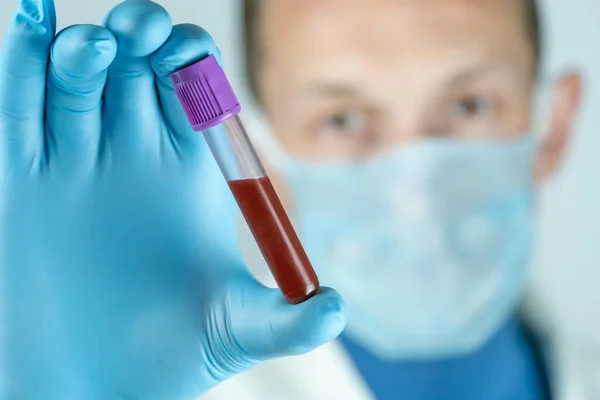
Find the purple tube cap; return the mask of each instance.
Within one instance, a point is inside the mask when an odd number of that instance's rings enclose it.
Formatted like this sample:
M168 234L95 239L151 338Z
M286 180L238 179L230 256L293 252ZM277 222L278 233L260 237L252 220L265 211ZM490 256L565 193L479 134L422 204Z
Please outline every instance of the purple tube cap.
M214 56L210 55L198 62L180 70L170 75L177 96L192 127L196 131L202 131L215 126L239 114L241 107L237 98L223 70Z

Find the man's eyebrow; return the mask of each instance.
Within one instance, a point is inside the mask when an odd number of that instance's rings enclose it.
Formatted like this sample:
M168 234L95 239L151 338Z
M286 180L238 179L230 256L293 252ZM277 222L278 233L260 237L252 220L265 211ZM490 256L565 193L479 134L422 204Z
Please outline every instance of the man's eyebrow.
M310 95L324 95L329 97L340 98L354 98L361 97L361 92L356 86L351 83L339 82L322 82L316 81L308 84L306 88L306 92Z
M460 85L489 74L500 72L505 72L509 71L506 64L502 63L495 63L493 64L478 64L466 67L457 71L449 76L444 83L445 86L458 86Z
M311 96L326 96L331 98L348 99L364 98L364 94L358 86L352 82L344 81L338 81L316 80L308 83L305 87L305 93ZM493 73L510 71L507 64L503 63L483 63L463 67L458 69L443 80L443 84L449 87L458 86L470 81Z

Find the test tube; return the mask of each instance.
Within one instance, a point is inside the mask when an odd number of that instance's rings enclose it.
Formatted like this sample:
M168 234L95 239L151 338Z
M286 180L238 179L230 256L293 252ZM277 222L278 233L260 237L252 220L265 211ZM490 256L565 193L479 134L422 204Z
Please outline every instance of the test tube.
M246 132L239 115L241 106L223 70L215 58L211 55L194 64L175 72L171 76L175 92L194 131L202 132L217 162L267 264L276 282L287 301L292 304L299 304L319 292L319 282L315 272Z

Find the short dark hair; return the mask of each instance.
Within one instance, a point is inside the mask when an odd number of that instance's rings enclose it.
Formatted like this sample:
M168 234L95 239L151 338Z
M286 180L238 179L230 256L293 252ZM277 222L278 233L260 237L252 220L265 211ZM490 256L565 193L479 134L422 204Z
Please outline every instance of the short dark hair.
M256 97L258 93L257 88L257 72L260 67L259 59L262 60L261 48L258 44L260 37L257 27L260 24L259 19L261 11L261 0L244 0L243 15L243 28L246 71L251 92ZM527 32L530 39L537 66L541 63L542 53L542 38L541 16L537 0L524 0L524 9Z
M537 0L525 0L524 8L525 10L525 18L527 31L534 53L536 64L539 65L542 61L543 54L542 31L541 14Z

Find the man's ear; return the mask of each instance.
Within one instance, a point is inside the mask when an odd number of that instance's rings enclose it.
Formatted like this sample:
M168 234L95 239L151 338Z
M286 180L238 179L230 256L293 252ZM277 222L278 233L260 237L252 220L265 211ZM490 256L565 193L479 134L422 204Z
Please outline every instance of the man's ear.
M554 88L551 104L549 125L543 135L536 163L536 180L539 182L543 181L553 175L559 168L563 160L571 138L582 98L583 84L583 80L582 75L578 72L571 72L562 75L558 80Z

